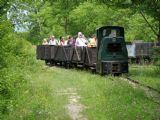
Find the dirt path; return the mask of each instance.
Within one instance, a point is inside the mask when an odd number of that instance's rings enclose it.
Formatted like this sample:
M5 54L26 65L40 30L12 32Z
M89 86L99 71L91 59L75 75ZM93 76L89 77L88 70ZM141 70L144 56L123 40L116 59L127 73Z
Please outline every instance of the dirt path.
M67 95L68 97L68 101L69 101L67 105L65 107L67 111L67 112L72 120L89 120L83 115L82 114L83 109L84 111L85 106L79 103L80 96L77 94L76 89L72 88L69 88L60 93L59 94L63 95Z

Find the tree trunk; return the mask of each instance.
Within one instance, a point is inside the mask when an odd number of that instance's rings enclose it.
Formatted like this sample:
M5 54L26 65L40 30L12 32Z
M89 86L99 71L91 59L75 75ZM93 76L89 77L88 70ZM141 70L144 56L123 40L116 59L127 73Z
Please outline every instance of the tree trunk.
M66 20L64 22L66 23L64 23L65 35L69 34L68 33L68 17L63 18Z
M156 36L159 36L160 35L153 27L148 21L144 14L141 10L140 13L148 25ZM159 27L160 27L160 26ZM160 29L160 28L159 28ZM160 32L160 31L159 32Z

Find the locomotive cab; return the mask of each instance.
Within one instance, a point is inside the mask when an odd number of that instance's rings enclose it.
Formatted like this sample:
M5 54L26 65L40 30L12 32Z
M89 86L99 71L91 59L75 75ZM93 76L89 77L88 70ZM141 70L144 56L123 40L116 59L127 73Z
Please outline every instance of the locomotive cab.
M123 27L113 26L105 26L100 28L96 30L97 38L97 57L96 72L97 72L101 74L115 74L128 73L128 55L125 41L124 36L124 29Z

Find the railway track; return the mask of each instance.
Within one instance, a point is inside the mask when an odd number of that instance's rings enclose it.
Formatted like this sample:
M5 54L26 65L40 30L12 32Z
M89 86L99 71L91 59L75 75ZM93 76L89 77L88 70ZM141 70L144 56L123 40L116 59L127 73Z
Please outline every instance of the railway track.
M139 82L139 81L132 79L128 77L124 77L125 79L133 83L146 88L150 90L154 91L160 94L160 91L152 87Z
M145 92L148 97L149 98L151 98L149 99L156 103L160 105L160 91L150 86L146 85L142 83L137 80L132 79L128 77L120 77L121 80L128 81L130 85L131 84L133 87L141 87Z

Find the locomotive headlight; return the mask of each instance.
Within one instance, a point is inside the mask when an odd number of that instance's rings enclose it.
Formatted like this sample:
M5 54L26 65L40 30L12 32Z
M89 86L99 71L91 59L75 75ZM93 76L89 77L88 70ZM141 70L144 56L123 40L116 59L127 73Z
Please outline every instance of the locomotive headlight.
M112 42L116 42L116 38L114 36L112 39Z
M105 68L109 67L107 66L109 65L105 64Z
M115 53L114 51L113 56L116 56L116 52Z
M107 63L104 63L103 66L103 71L107 72L109 67Z

